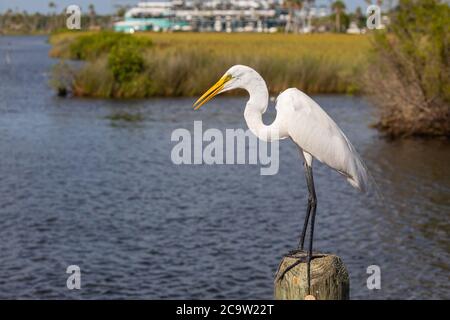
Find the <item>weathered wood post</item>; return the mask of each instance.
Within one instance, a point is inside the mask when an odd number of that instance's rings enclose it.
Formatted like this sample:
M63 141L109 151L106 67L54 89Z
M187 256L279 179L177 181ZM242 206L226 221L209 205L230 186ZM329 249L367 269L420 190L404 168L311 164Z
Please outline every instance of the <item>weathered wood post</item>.
M311 292L308 296L306 252L293 252L283 257L278 269L274 283L274 297L278 300L296 300L313 299L313 297L318 300L345 300L349 299L349 276L345 266L340 258L336 255L326 254L314 253L311 262ZM288 267L293 265L299 258L303 261L288 271L283 276L283 273Z

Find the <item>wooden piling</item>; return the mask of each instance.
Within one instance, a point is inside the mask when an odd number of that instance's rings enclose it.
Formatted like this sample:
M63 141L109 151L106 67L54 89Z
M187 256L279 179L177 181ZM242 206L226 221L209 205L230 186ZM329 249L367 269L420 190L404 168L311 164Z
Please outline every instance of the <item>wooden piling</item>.
M329 254L314 253L311 263L311 291L308 295L307 274L306 253L302 252L295 252L285 256L281 262L276 275L274 283L274 297L278 300L349 300L349 276L346 268L342 261L338 256ZM281 277L285 269L300 259L303 262L286 272L282 278Z

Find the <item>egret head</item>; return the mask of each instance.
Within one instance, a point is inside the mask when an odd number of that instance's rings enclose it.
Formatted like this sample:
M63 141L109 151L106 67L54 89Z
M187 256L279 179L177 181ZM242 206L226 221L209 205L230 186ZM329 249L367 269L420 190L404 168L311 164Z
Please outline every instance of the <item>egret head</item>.
M209 101L215 96L221 93L231 90L239 88L245 88L246 83L250 81L255 74L259 76L252 68L246 66L240 65L235 65L228 70L219 80L216 84L215 84L198 99L193 106L196 111L198 109Z

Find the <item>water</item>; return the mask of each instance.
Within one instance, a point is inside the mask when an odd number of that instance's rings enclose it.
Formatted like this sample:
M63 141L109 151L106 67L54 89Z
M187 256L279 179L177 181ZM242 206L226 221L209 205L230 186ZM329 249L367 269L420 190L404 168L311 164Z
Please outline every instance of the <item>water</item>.
M271 298L273 277L282 255L295 247L303 220L307 192L297 151L290 141L281 142L281 170L276 176L259 176L259 165L175 166L170 159L172 131L177 128L193 129L193 120L203 120L204 127L231 128L246 128L242 115L245 98L224 98L215 100L198 112L191 111L192 99L157 99L126 101L56 98L47 85L49 69L55 61L47 57L49 47L44 37L0 37L0 298L84 298L88 299L139 298ZM450 173L449 168L450 144L440 141L384 141L368 126L374 119L369 105L363 98L340 96L315 96L317 100L344 130L366 161L385 199L381 201L372 196L359 195L337 174L322 165L315 166L318 205L315 246L319 250L339 254L347 265L351 278L351 298L356 299L381 299L450 298L449 275L449 251ZM70 291L66 287L66 267L73 264L81 267L83 289ZM373 264L381 266L381 290L368 291L366 268ZM142 115L143 121L132 122L111 120L119 111Z

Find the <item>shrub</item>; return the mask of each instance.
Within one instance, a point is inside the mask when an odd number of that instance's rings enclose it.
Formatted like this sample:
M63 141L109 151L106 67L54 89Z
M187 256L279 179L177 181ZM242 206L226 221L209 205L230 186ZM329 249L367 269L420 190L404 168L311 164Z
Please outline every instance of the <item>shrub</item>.
M450 107L449 34L450 7L438 0L400 0L398 6L391 16L391 23L387 32L376 32L373 41L375 53L366 81L368 90L381 110L381 119L376 126L392 137L416 135L439 136L450 136Z
M129 81L134 77L142 72L144 68L144 61L141 54L139 50L131 45L127 44L125 45L117 46L113 47L108 56L108 65L114 77L114 79L120 83L123 83Z
M73 80L75 72L65 61L61 61L52 67L50 80L49 81L50 86L57 92L58 96L65 96L72 88L73 84Z
M99 32L76 37L69 47L69 55L71 59L87 60L95 58L110 51L115 47L129 47L144 49L149 47L153 44L149 38L142 37L138 37L127 34L111 32Z

